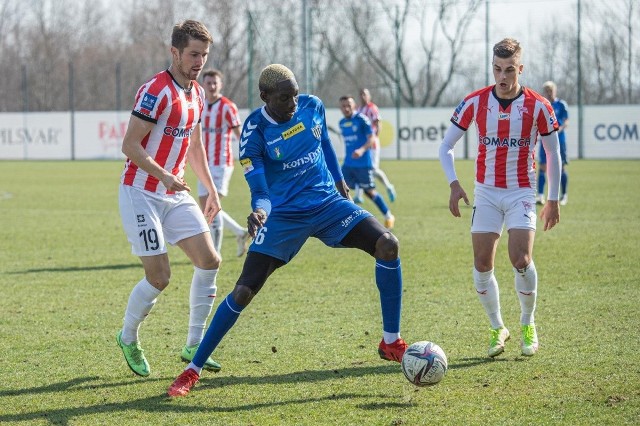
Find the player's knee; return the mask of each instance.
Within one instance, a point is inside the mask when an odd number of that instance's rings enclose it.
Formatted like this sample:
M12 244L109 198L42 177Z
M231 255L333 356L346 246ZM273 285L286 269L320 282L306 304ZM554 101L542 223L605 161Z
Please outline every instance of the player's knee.
M235 303L243 307L248 305L256 294L250 287L243 285L237 284L234 289L232 293Z
M531 257L527 255L523 255L525 256L520 256L512 262L514 268L521 270L527 267L531 262Z
M159 290L163 290L169 285L171 273L169 268L168 270L147 272L145 273L147 281L154 287Z
M193 264L200 269L208 270L219 269L221 263L221 259L220 254L214 250L210 253L204 255Z
M376 248L374 256L375 258L383 260L388 261L394 260L398 258L399 250L399 242L397 238L390 232L386 232L380 236L376 242Z

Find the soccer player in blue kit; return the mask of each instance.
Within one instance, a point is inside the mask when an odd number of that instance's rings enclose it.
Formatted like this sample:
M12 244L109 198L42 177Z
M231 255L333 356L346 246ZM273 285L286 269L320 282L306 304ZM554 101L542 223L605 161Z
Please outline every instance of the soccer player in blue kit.
M375 277L381 300L383 337L378 347L380 358L400 362L408 344L400 337L400 325L402 290L402 279L398 239L368 212L352 202L328 134L324 107L320 99L311 95L300 95L294 74L285 66L273 63L262 70L259 80L260 97L266 105L250 113L244 123L239 152L241 164L251 192L252 213L248 217L248 231L254 239L250 247L240 276L233 291L220 304L192 361L168 389L168 396L185 396L197 382L205 361L235 323L242 311L259 291L273 272L290 261L298 252L309 237L316 237L330 247L359 248L375 258Z
M568 161L566 149L566 139L565 130L568 125L569 117L567 104L564 100L557 97L557 85L552 81L548 81L543 84L544 95L551 104L559 126L558 135L561 159L562 166L561 173L561 190L560 205L566 205L568 201L567 187L568 181L568 175L566 172L566 165L568 165ZM538 192L536 199L536 204L544 204L544 188L546 181L546 153L544 149L540 149L539 152L538 164L539 168L538 173Z
M339 125L345 145L346 151L342 171L345 181L351 189L361 188L364 192L376 205L385 217L385 228L390 229L394 227L395 218L382 197L375 189L375 183L374 179L375 169L374 160L372 152L374 148L375 136L370 120L364 114L357 112L354 96L344 96L339 99L341 111L344 117L340 120Z

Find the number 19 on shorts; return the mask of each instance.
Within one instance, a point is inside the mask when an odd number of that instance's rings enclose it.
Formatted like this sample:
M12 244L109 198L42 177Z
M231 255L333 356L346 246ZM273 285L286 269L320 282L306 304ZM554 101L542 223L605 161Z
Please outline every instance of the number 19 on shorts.
M153 229L143 230L139 233L139 237L141 237L144 242L146 252L147 251L153 251L158 249L159 247L158 235L156 230L152 228Z

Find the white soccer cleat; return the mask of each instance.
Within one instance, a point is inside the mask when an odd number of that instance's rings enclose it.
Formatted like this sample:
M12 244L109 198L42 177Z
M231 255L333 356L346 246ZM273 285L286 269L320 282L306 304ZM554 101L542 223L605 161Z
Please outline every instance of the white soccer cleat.
M496 329L490 329L491 334L489 347L488 352L489 357L494 357L504 352L505 346L505 342L510 339L510 334L507 328L503 326Z
M236 236L237 247L237 251L236 253L237 257L242 257L246 252L248 248L249 243L251 239L249 233L246 231L241 235Z

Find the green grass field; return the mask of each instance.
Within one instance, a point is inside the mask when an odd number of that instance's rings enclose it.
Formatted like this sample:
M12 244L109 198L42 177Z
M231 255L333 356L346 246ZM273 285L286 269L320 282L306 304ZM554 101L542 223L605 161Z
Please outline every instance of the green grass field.
M0 424L245 425L602 424L640 424L640 316L637 303L640 296L640 161L573 161L570 165L570 203L561 210L561 225L549 232L538 231L534 255L539 275L539 296L536 317L542 349L534 358L523 358L519 351L519 305L503 240L496 259L504 321L514 335L500 359L487 359L488 322L472 286L469 226L471 208L463 208L463 219L453 218L448 211L448 187L438 161L387 161L382 164L398 189L398 199L392 206L401 247L404 282L402 333L406 341L431 340L443 347L449 358L449 371L441 384L417 389L403 377L399 365L378 359L377 346L382 331L372 258L354 250L333 250L312 239L288 266L276 272L214 353L224 370L217 374L206 373L190 396L172 401L165 396L167 387L184 367L178 356L186 336L191 265L179 249L171 248L172 281L141 329L141 339L152 368L151 377L139 378L129 371L115 342L131 287L141 279L143 272L122 231L117 204L117 191L122 162L0 162ZM219 301L233 288L244 260L235 257L235 240L229 232L223 243L223 265L218 277ZM238 168L234 176L229 199L223 201L224 208L242 223L249 212L248 191ZM472 161L456 162L465 190L472 195Z

